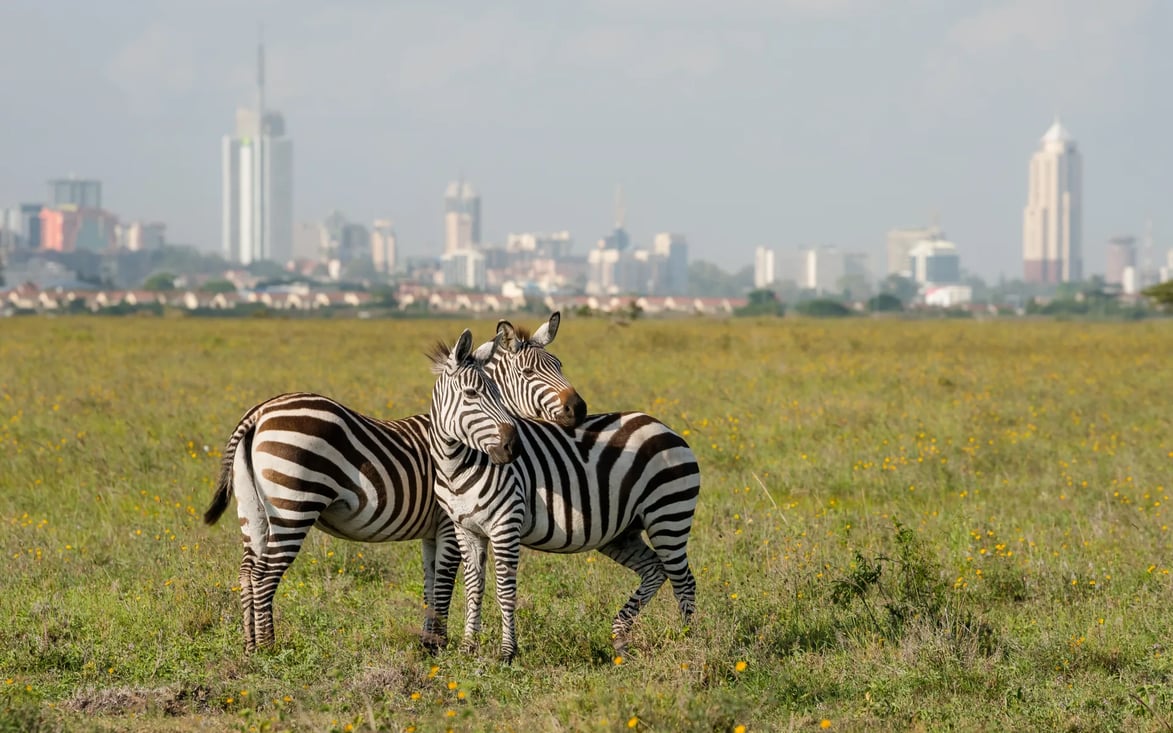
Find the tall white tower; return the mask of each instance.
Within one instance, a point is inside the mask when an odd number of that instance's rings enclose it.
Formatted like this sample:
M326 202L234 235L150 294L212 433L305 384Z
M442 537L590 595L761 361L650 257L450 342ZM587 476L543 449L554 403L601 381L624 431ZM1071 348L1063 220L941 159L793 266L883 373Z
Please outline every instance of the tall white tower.
M230 261L246 264L259 260L270 260L284 263L293 257L292 141L285 136L284 121L280 113L266 109L264 93L264 46L259 43L257 63L257 96L255 109L237 109L235 134L222 138L222 244L224 256Z
M444 255L459 250L478 248L481 244L481 196L462 176L458 181L451 182L445 191L445 214L444 218L445 236Z
M1027 282L1054 283L1078 281L1082 279L1082 161L1074 139L1057 118L1041 139L1040 147L1030 160L1028 199L1024 212L1023 241L1024 278Z

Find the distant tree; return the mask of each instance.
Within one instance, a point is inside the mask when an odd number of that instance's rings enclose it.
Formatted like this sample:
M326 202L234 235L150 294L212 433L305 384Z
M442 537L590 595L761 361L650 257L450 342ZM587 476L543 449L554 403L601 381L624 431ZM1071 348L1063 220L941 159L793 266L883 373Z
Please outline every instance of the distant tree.
M382 284L372 287L370 291L373 305L392 308L397 307L398 303L396 298L397 292L395 287L391 285Z
M1169 280L1162 283L1148 287L1141 293L1161 307L1167 309L1173 308L1173 280Z
M851 310L845 305L839 301L828 299L817 299L801 302L794 308L797 312L803 315L813 317L843 317L851 315Z
M979 276L967 273L963 273L962 284L970 287L972 301L978 303L983 303L988 302L990 295L990 289L985 280Z
M149 257L150 267L156 270L172 272L180 275L213 274L222 272L229 267L229 263L218 254L201 251L192 245L166 245L156 250L140 253Z
M238 289L233 282L225 279L213 279L205 282L199 289L201 292L212 293L227 293L234 292Z
M373 261L368 258L360 258L349 262L343 269L342 275L344 279L353 280L371 280L382 279L384 276L375 269Z
M882 281L880 288L881 292L892 295L899 299L903 304L907 304L913 301L919 292L919 285L912 279L896 274L891 274Z
M700 259L689 264L688 281L689 294L695 297L737 297L752 287L753 279L753 272L751 267L744 268L733 274L728 273L715 264Z
M872 292L866 276L856 273L855 274L845 275L839 278L836 285L844 298L851 301L861 300L868 297Z
M782 316L785 312L785 305L778 299L777 295L773 290L765 289L750 290L747 296L747 304L733 312L735 316Z
M159 292L166 291L171 291L175 289L175 276L168 272L159 272L149 276L144 282L142 287L146 290Z
M247 267L248 272L253 275L262 278L274 279L283 277L289 275L283 266L275 261L267 260L258 260L249 264Z
M891 293L885 292L872 297L867 303L868 310L872 312L899 312L904 310L904 305L900 298Z

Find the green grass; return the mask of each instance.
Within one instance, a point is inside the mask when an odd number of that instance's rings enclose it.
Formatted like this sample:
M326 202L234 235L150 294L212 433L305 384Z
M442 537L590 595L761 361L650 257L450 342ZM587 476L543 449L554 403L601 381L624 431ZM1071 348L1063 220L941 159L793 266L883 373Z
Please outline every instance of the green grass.
M634 575L598 555L523 554L519 580L519 660L510 668L493 661L500 617L487 597L483 652L473 658L451 648L431 659L419 649L421 579L418 544L350 544L314 531L281 586L276 603L277 647L244 656L235 583L241 547L232 514L212 528L198 521L212 494L222 445L247 407L284 390L317 390L369 414L392 417L426 411L432 380L422 351L436 338L454 339L467 324L479 340L491 336L494 321L323 321L31 318L0 323L0 731L51 730L638 730L664 731L817 730L827 720L832 730L1173 730L1169 621L1171 546L1167 508L1173 449L1168 403L1173 323L696 321L612 323L571 318L552 347L593 412L641 408L684 433L698 454L704 480L689 551L699 584L697 620L684 632L667 588L645 609L626 659L612 659L609 621L638 583ZM464 597L458 593L449 630L459 637Z

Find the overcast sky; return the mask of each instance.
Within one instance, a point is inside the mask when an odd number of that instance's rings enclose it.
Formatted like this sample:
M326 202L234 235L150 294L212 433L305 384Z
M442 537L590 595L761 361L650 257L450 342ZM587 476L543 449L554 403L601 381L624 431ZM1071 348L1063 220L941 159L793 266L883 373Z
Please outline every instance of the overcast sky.
M71 173L103 180L106 206L124 218L162 219L172 241L219 249L220 137L233 129L235 107L252 102L257 24L265 22L270 106L283 112L295 148L295 220L318 219L335 207L356 220L391 217L407 255L439 251L444 186L461 172L482 192L485 238L498 242L510 231L570 229L581 253L611 226L615 183L625 188L628 228L638 244L667 229L688 235L692 257L714 260L729 269L752 263L754 248L831 244L872 253L872 271L883 271L882 245L888 228L924 224L934 215L960 248L965 268L987 277L1021 275L1021 228L1029 156L1057 112L1084 152L1085 258L1091 271L1102 271L1107 236L1140 232L1151 215L1160 252L1173 243L1173 2L1158 0L616 0L498 2L311 0L3 0L0 5L0 204L44 200L46 179Z

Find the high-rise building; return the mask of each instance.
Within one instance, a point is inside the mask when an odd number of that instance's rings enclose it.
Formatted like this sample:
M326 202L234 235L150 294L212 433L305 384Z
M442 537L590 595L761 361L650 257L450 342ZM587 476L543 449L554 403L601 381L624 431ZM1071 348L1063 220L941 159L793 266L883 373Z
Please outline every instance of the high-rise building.
M925 239L918 243L910 252L908 269L912 280L921 285L928 286L958 284L961 279L959 254L954 243L941 239Z
M776 282L777 278L775 267L775 254L773 249L762 247L758 247L755 252L754 277L754 287L757 289L765 288Z
M63 179L55 179L48 182L49 199L48 206L53 207L68 206L72 205L84 209L102 209L102 185L100 181L89 179L78 179L71 176Z
M264 45L258 45L258 56L256 109L238 109L235 134L222 138L222 244L225 257L231 261L246 264L260 260L287 262L293 256L293 179L292 142L285 134L284 120L280 113L266 109L264 93Z
M323 261L323 230L321 222L311 221L304 221L298 223L295 227L293 239L292 259L302 261Z
M444 254L441 259L444 282L447 285L461 287L476 290L483 290L487 283L485 255L479 251L471 249L463 249Z
M913 248L925 240L943 239L944 235L939 227L934 225L927 227L901 228L891 229L887 234L887 275L899 275L905 277L910 277L909 264L909 256Z
M507 235L505 247L506 252L529 254L537 257L552 258L557 259L569 256L573 247L573 240L569 231L563 231L548 233L511 233Z
M481 246L481 197L464 179L450 183L445 193L445 211L444 216L445 238L444 254L460 250L474 248Z
M40 212L42 249L63 252L87 251L94 252L113 252L117 246L117 220L115 216L101 209L79 207L70 203L53 208L45 208Z
M381 219L373 222L370 247L373 265L375 270L380 273L387 274L394 272L397 262L397 245L396 236L391 220Z
M165 243L166 225L161 222L149 222L135 221L118 228L118 248L130 251L139 251L156 250L162 248Z
M1110 238L1107 245L1105 279L1108 284L1122 285L1124 281L1124 274L1127 268L1136 268L1138 264L1136 238L1132 236L1118 236Z
M1030 161L1028 199L1024 212L1023 241L1024 278L1028 283L1054 283L1078 281L1082 278L1082 170L1081 157L1073 138L1057 118L1041 139L1040 146Z
M841 251L837 246L807 247L799 252L799 273L797 283L800 288L813 291L818 294L836 295L859 290L866 287L868 275L867 258L866 254Z
M39 203L28 203L17 205L6 210L0 210L0 228L4 233L6 247L11 250L19 248L30 249L40 249L42 244L41 212L45 207Z
M688 247L686 239L683 235L671 233L659 233L654 236L652 253L653 257L661 261L654 271L663 276L653 278L654 293L668 295L685 295L688 291Z

